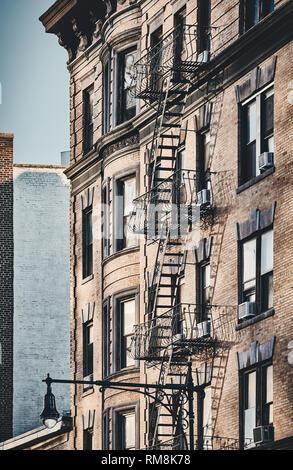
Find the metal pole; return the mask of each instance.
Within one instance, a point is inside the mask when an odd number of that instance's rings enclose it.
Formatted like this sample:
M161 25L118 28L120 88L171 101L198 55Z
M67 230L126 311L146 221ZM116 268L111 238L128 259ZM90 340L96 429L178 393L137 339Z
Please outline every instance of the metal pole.
M205 395L203 388L201 388L197 393L197 433L198 437L197 442L197 450L203 450L204 445L203 432L203 402Z
M187 375L188 373L187 384L188 399L189 407L189 419L190 439L190 450L193 451L194 449L194 392L195 388L193 383L192 372L192 363L189 359L188 364L188 370Z

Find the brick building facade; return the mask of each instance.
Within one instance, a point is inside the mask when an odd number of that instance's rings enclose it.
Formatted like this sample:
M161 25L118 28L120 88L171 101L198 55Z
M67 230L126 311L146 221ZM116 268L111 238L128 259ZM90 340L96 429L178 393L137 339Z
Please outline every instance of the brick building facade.
M66 173L71 182L71 378L77 380L88 378L141 383L184 384L188 378L187 363L191 359L192 375L199 389L193 408L196 417L195 444L198 449L292 448L293 395L291 253L293 234L290 217L292 174L291 150L292 118L292 31L293 7L290 1L190 1L88 1L58 0L41 18L47 32L57 34L60 44L68 50L71 81L71 164ZM96 387L72 386L71 405L73 420L71 449L191 448L190 428L185 429L187 406L182 397L173 390L172 403L158 403L159 396L108 389L101 393Z
M13 135L0 133L0 218L1 222L0 237L0 325L0 369L1 373L0 388L0 441L4 440L12 435L12 404L13 382L13 371L12 367L13 359L13 260Z

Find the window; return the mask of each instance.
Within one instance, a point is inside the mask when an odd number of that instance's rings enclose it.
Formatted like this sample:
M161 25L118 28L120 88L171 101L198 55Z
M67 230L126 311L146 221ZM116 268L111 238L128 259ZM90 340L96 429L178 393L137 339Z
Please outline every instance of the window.
M130 298L118 299L115 303L115 321L114 325L115 349L115 372L125 368L134 366L135 362L130 353L130 349L133 333L133 328L136 322L135 320L136 316L136 302L134 297Z
M208 189L212 188L211 187L210 181L208 173L210 165L210 132L208 129L207 131L198 133L198 158L199 180L199 186L198 190Z
M130 230L129 226L130 218L132 214L133 210L133 201L136 197L136 177L131 177L117 180L116 214L115 223L116 251L131 247L136 246L138 241L136 235Z
M200 322L205 321L208 313L207 308L210 304L211 286L210 288L211 283L210 274L210 263L206 263L198 265L199 283L199 302L201 315Z
M83 450L92 450L92 442L93 434L92 430L88 429L87 429L83 431Z
M111 60L107 61L104 67L103 74L103 130L104 134L108 133L110 130L110 95L111 73Z
M110 298L109 298L104 302L103 309L103 377L108 377L110 373Z
M241 29L243 33L248 30L254 26L260 21L264 18L270 13L274 11L274 0L242 0L242 22Z
M253 429L259 426L273 424L273 365L259 365L256 369L243 373L240 378L241 391L242 401L241 399L242 431L244 445L249 444L253 438Z
M179 10L174 16L174 28L176 29L176 33L175 52L175 60L179 61L180 63L181 59L183 59L182 55L185 49L184 38L184 33L186 22L186 8L185 6Z
M162 44L161 43L163 36L163 32L162 25L151 34L150 39L151 68L150 88L156 91L160 91L162 82L162 78L161 73L159 73L161 63L162 59L161 48Z
M264 312L273 307L273 229L265 232L261 232L255 237L249 240L242 242L241 252L242 260L242 273L241 288L242 302L250 301L256 303L258 313Z
M94 119L94 87L92 86L84 91L84 152L87 153L92 149L93 145L93 141Z
M115 450L135 450L136 446L136 417L135 410L134 409L125 411L117 412L116 410L116 429Z
M83 279L87 278L93 274L93 243L92 220L92 208L91 206L83 211L82 219L83 241Z
M198 23L199 27L198 38L198 52L200 53L207 50L208 52L210 49L210 36L211 14L211 4L210 0L199 0L198 5Z
M108 178L107 182L104 187L103 189L102 196L103 203L102 220L102 233L103 255L103 259L107 258L110 254L110 179Z
M84 377L90 379L93 373L93 325L91 322L90 324L86 323L83 326L83 373Z
M108 407L103 413L103 423L102 442L102 446L103 450L109 450L109 424L110 412Z
M132 80L132 67L136 61L137 53L135 47L126 51L122 52L118 55L118 115L117 124L120 124L133 118L136 114L136 101L134 92L135 86Z
M258 157L264 152L274 152L274 90L271 86L268 90L258 94L255 98L250 100L242 105L242 134L241 157L240 180L240 185L261 174L259 166Z

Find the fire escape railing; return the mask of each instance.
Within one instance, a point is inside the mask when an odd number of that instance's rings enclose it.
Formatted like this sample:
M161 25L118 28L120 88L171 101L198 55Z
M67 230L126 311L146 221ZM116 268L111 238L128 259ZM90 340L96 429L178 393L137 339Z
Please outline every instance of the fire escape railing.
M188 355L194 355L210 348L212 353L216 346L232 343L234 340L236 321L236 307L219 306L215 305L204 306L192 304L180 303L163 314L144 323L135 326L132 341L131 351L133 356L136 360L157 361L161 361L163 356L167 357L166 353L169 347L170 353L174 358L185 357Z
M152 100L157 98L161 92L160 88L163 83L165 77L171 72L175 72L183 74L194 74L206 64L209 58L206 54L198 52L199 36L205 35L208 44L211 44L211 34L212 28L205 28L203 29L196 25L180 25L167 34L150 50L134 64L133 71L133 82L135 85L135 97L153 101Z
M238 439L226 437L204 435L203 442L203 450L238 450L242 448L240 440ZM148 447L148 450L174 450L174 438L168 439L153 446ZM249 447L252 443L252 439L246 438L244 444L244 449ZM181 436L177 436L176 439L179 440ZM194 435L196 441L198 436Z
M147 235L150 240L162 235L162 228L172 213L171 232L173 228L176 234L180 225L182 229L185 229L198 219L208 218L214 211L212 184L209 193L209 197L206 201L202 201L201 196L201 192L197 191L200 178L200 173L193 170L177 170L169 177L146 193L134 199L133 204L134 208L129 223L129 227L134 233Z

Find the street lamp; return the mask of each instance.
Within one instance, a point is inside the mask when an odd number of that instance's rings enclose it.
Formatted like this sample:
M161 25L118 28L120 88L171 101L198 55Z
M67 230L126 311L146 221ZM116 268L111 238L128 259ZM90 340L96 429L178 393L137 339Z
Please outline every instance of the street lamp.
M49 429L52 429L56 424L60 416L56 408L55 400L55 396L53 395L51 386L52 382L52 380L48 374L47 378L45 381L47 385L47 392L44 398L44 409L40 416L40 417L43 421L44 425Z
M47 379L43 380L47 385L47 393L44 400L44 410L40 416L44 424L47 428L52 429L56 424L59 418L59 414L56 408L55 399L51 387L51 383L83 385L81 384L100 386L100 391L109 388L124 391L135 391L154 400L154 396L151 390L157 390L161 392L155 400L160 405L167 409L172 417L173 409L172 400L170 400L170 395L177 391L183 393L186 397L189 403L188 416L190 436L190 450L194 450L195 443L194 440L194 414L193 409L194 393L202 393L203 385L194 385L192 374L192 363L188 360L188 366L187 379L185 384L160 384L156 383L152 384L145 383L123 382L113 382L106 380L87 381L81 380L68 380L52 379L48 374ZM165 396L167 403L162 402Z

